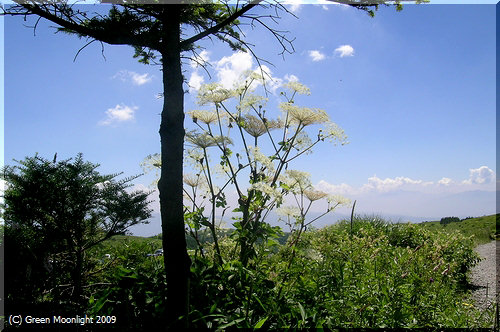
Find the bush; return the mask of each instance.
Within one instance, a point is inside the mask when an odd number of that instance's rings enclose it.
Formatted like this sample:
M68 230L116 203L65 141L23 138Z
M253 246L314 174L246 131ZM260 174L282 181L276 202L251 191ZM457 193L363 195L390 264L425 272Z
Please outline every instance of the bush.
M445 217L440 220L440 224L441 224L445 225L450 223L453 222L459 222L461 221L460 218L456 217Z
M33 314L38 310L61 313L79 310L84 303L90 277L98 273L93 262L87 259L87 254L93 247L117 234L124 234L130 226L142 223L146 223L151 214L147 202L148 193L139 191L129 192L125 190L137 176L118 180L114 179L120 174L102 175L96 171L99 165L84 161L79 153L72 163L70 159L59 161L50 161L36 155L17 162L18 166L4 166L1 176L6 183L1 215L5 221L5 242L8 249L6 263L9 272L6 276L6 300L12 313L24 313ZM61 311L60 306L66 311Z
M269 251L261 255L256 265L246 268L236 261L228 261L221 267L216 267L208 260L196 259L192 267L193 279L192 318L196 327L222 328L230 326L247 328L258 326L271 329L282 328L360 328L463 327L487 327L491 322L470 305L461 286L466 280L466 272L478 262L478 256L473 250L473 240L458 233L449 234L441 232L432 233L413 224L391 224L379 218L357 216L352 222L346 221L317 230L308 231L292 246L293 237L276 251ZM209 302L201 303L195 294L208 294Z

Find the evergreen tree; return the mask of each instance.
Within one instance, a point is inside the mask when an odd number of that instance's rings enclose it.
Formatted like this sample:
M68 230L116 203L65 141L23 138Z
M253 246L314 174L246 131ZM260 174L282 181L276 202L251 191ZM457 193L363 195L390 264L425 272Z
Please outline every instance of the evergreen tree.
M147 198L149 193L138 191L125 191L138 176L115 180L119 174L102 175L96 170L99 165L84 161L81 153L73 160L49 161L38 156L28 157L17 165L3 167L2 178L6 184L2 206L2 216L4 220L6 245L10 253L6 260L8 273L6 277L8 310L30 313L28 308L36 308L39 303L47 302L42 294L49 294L48 300L56 304L60 302L68 304L68 308L80 308L83 303L83 289L86 284L86 278L92 274L86 260L86 254L91 248L115 235L125 234L128 228L139 223L146 223L151 214Z

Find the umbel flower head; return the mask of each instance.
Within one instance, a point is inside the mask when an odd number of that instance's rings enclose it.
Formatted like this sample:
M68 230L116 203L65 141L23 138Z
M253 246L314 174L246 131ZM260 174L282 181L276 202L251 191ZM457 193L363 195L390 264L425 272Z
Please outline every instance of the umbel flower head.
M310 174L306 172L295 170L288 170L284 173L286 173L285 181L284 182L291 188L292 192L298 193L303 193L307 189L311 187Z
M340 205L349 206L351 202L351 200L350 199L340 195L329 195L328 198L328 203L331 205Z
M243 122L244 124L243 129L249 134L254 137L258 137L264 134L269 130L281 127L281 123L277 120L265 121L265 122L259 118L255 116L251 115L247 115L243 117Z
M223 114L219 114L218 115L216 111L198 110L194 110L187 113L192 117L192 118L194 122L200 121L208 125L209 124L216 122L219 118L223 118Z
M286 217L299 217L301 213L299 208L295 206L283 206L279 208L276 211L278 215Z
M247 190L257 190L262 192L263 193L268 195L274 199L276 199L277 202L281 203L283 198L279 189L274 188L267 184L263 182L257 182L253 184L252 184L250 188Z
M274 172L275 167L271 159L261 152L259 147L249 146L248 149L249 153L251 157L255 162L259 162L262 166L266 168L267 172L267 173L271 173Z
M225 146L233 143L229 137L221 136L213 136L206 132L200 133L195 131L191 131L186 133L186 139L194 145L199 148L205 149L212 146L216 146L220 145Z
M307 126L308 125L325 123L329 122L329 117L325 110L320 109L304 107L300 107L295 105L291 103L281 103L280 107L284 112L288 114L288 124L295 124Z
M189 174L185 174L183 177L183 182L187 185L194 188L198 187L202 182L202 179L199 174L197 175Z
M248 94L240 101L239 108L242 112L244 112L253 108L257 108L260 106L264 106L268 99L268 98L253 94Z
M291 81L287 83L284 86L291 90L293 92L304 95L310 95L310 89L306 86L302 84L297 81Z
M304 194L311 202L314 201L321 199L327 196L328 196L328 194L324 192L320 191L312 190L307 189L309 190L304 190Z
M197 96L199 105L204 105L210 103L218 104L234 96L233 91L223 88L220 84L214 83L202 85L199 91Z
M325 138L335 145L339 143L342 145L348 144L347 137L345 134L343 129L342 129L336 124L332 122L330 122L325 126L326 132L321 131L320 134L320 138L325 139Z

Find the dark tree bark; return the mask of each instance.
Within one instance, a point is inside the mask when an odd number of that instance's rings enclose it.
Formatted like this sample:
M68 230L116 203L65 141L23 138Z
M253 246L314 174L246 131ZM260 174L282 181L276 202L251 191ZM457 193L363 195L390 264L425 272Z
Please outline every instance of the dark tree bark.
M167 321L173 325L168 327L187 327L187 323L189 284L190 260L186 250L186 242L184 234L183 199L183 153L184 133L184 119L183 102L184 96L180 54L180 23L181 5L172 5L163 11L163 41L161 50L163 71L164 101L159 132L161 143L161 158L162 162L161 175L158 185L159 192L163 235L162 240L165 251L164 259L166 271L167 291ZM176 320L183 315L182 321Z

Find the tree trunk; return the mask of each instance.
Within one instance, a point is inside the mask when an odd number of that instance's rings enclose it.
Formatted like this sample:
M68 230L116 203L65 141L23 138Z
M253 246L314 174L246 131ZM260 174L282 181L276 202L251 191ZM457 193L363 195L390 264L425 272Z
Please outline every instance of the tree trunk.
M187 253L184 225L183 210L183 145L184 141L183 78L181 70L180 50L180 23L181 5L169 5L164 7L163 18L162 56L163 70L164 103L161 118L160 133L161 147L161 176L158 184L163 235L162 240L164 251L164 257L167 286L167 328L182 327L187 327L187 316L189 304L189 283L190 259ZM183 319L179 320L182 315Z

